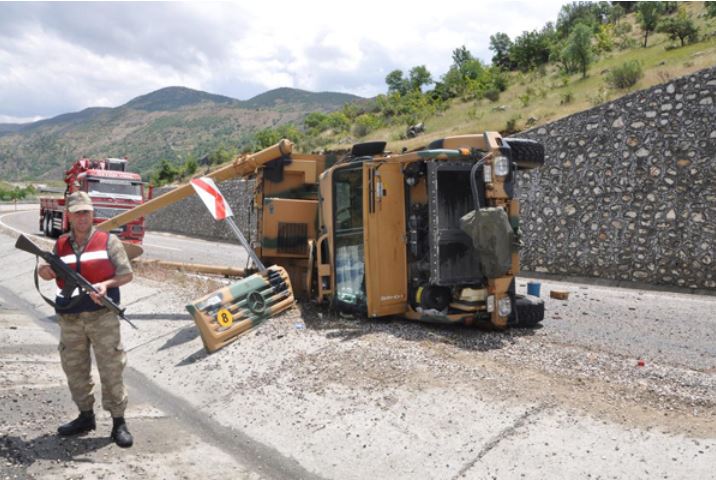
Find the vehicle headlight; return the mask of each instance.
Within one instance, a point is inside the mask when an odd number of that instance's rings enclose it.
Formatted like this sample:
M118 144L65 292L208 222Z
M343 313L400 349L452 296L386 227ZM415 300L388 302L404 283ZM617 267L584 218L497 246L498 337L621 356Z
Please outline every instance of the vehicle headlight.
M502 156L498 156L494 161L495 175L500 176L506 176L509 172L510 162L508 157Z
M486 311L490 313L494 311L495 307L495 296L493 295L489 295L486 300Z
M508 316L511 312L511 302L510 297L506 296L501 298L498 302L498 312L499 316L503 317Z

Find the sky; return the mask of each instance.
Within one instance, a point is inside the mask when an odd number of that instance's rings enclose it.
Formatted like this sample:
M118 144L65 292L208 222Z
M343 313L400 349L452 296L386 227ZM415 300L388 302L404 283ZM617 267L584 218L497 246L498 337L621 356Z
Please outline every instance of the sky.
M244 100L274 88L290 87L313 91L336 91L367 97L386 92L385 76L397 68L407 73L414 66L425 65L436 80L440 78L452 64L451 51L463 45L475 56L488 63L493 55L489 48L489 36L503 31L513 39L525 31L540 29L548 21L555 22L563 1L489 1L441 0L437 2L395 0L325 1L252 0L221 2L99 2L95 3L55 2L0 2L0 123L25 123L91 107L117 107L139 96L167 86L182 86Z

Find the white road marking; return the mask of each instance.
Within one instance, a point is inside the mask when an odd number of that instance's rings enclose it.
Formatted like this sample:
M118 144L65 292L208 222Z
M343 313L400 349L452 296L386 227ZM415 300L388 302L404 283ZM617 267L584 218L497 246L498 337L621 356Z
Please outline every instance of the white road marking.
M9 225L2 221L2 219L8 216L15 215L23 213L27 213L27 210L23 211L8 213L0 215L0 225L1 225L17 233L26 235L40 239L48 240L48 238L44 236L41 236L34 234L24 232Z
M146 246L164 249L176 251L182 251L182 249L178 248L171 247L160 245L153 244L145 242L143 242L142 246Z
M146 236L147 235L151 235L157 237L162 237L167 238L171 240L192 243L203 246L210 244L214 245L218 244L224 246L232 247L243 248L241 245L230 243L226 241L210 240L198 239L182 235L168 233L168 232L153 232L147 232Z

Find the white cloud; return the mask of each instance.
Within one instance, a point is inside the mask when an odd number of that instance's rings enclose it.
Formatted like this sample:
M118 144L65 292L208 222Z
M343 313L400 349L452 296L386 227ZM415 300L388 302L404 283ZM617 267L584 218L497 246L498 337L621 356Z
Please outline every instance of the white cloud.
M283 85L317 91L334 90L369 96L385 91L384 76L395 68L407 70L416 65L426 65L436 79L450 66L452 49L464 45L483 61L490 61L489 36L501 30L513 38L525 30L539 29L548 21L555 21L562 2L476 2L445 0L436 4L366 0L350 3L320 0L316 2L126 3L0 3L0 119L52 116L93 106L117 106L143 94L169 85L180 85L243 99Z
M0 115L0 123L20 124L33 122L41 120L46 117L40 116L23 117L19 117L4 115Z

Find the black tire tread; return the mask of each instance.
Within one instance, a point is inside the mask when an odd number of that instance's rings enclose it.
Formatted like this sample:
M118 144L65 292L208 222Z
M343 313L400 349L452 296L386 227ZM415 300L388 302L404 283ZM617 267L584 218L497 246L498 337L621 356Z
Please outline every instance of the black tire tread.
M543 321L544 317L544 302L540 302L537 304L532 303L526 298L518 296L515 300L515 308L517 316L517 321L516 328L533 328Z
M519 169L530 169L543 167L545 159L544 146L540 143L534 140L528 139L511 138L502 140L512 149L512 159L517 165Z

